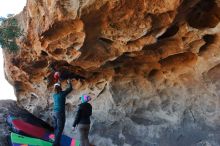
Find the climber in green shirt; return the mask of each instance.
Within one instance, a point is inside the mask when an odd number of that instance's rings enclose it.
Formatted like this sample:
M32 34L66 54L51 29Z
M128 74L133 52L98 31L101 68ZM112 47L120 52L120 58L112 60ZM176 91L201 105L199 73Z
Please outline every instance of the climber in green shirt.
M53 94L54 106L53 118L54 126L55 139L53 145L54 146L60 146L60 142L62 133L65 125L65 105L66 97L72 90L72 85L70 80L67 80L68 86L66 89L67 90L62 91L62 88L60 83L58 83L54 84L54 89L55 93Z

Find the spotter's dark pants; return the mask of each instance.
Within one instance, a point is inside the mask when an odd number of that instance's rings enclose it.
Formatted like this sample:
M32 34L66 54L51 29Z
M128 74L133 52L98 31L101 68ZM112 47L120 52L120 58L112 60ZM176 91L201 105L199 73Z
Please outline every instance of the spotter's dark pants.
M90 128L90 124L78 124L78 128L80 136L80 146L90 146L88 137Z

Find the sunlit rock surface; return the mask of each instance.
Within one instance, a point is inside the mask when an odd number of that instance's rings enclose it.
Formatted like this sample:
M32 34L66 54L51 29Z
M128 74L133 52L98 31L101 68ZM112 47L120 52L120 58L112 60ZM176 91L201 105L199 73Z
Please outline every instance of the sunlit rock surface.
M27 4L22 13L17 16L19 23L24 30L24 35L17 41L21 49L17 54L4 53L6 78L14 87L19 104L38 116L51 123L52 100L53 84L51 68L70 74L83 76L87 80L73 80L74 90L68 97L66 104L67 120L64 133L77 138L76 134L70 131L79 97L83 93L88 93L92 95L93 112L90 139L93 143L99 146L200 146L216 146L220 145L219 131L220 127L220 38L220 0L214 0L117 0L28 0ZM62 82L64 88L66 82Z

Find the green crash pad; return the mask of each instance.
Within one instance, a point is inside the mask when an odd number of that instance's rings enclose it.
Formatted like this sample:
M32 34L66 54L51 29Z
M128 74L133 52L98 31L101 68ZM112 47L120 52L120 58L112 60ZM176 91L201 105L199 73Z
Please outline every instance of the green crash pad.
M23 144L33 145L42 146L52 146L52 143L39 139L29 137L20 135L15 133L11 133L11 141L12 143Z

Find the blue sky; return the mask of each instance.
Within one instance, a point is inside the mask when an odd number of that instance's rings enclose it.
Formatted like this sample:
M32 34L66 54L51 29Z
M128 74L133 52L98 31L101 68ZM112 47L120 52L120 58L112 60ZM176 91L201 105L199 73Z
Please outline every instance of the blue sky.
M26 4L26 0L0 0L0 16L6 17L8 13L9 14L17 14L21 12ZM0 49L0 95L0 100L3 99L13 99L15 100L16 98L14 94L13 88L5 79L3 67L3 59L2 52Z

